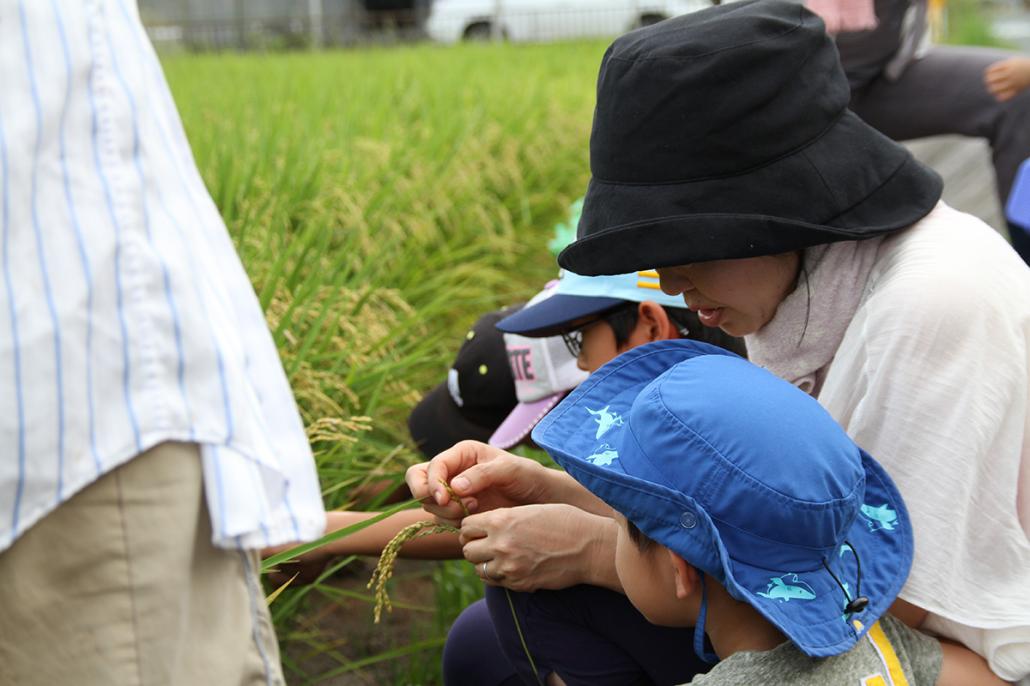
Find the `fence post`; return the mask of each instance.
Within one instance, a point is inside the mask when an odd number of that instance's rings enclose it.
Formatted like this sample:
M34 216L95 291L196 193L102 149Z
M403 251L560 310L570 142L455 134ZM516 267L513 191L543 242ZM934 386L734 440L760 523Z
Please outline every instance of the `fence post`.
M310 43L311 49L318 49L322 47L323 41L323 0L308 0L308 20Z
M195 38L193 34L193 24L191 3L190 0L180 0L180 4L181 20L180 25L182 33L181 38L182 44L192 49L196 49Z
M245 50L247 46L245 11L245 5L244 0L235 0L234 7L234 17L236 26L237 40L237 48L240 50Z

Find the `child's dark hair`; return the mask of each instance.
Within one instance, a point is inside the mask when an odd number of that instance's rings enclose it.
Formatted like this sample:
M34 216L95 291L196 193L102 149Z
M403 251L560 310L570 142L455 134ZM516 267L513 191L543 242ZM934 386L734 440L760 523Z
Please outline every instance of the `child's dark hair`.
M637 547L640 552L645 552L655 546L656 542L641 532L631 520L626 520L628 533L630 538Z
M718 328L713 329L702 325L696 313L684 308L663 306L662 308L683 337L712 344L745 356L745 349L742 339L728 335ZM614 332L616 345L620 347L626 343L639 318L639 303L630 302L620 306L605 317Z

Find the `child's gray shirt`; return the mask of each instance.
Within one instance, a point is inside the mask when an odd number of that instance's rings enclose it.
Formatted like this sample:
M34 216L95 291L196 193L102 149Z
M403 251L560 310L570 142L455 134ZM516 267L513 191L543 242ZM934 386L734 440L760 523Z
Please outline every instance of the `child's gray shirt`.
M891 676L891 670L901 670L910 686L934 686L941 668L942 652L938 641L910 628L887 614L848 653L828 658L812 658L805 655L792 643L787 642L772 650L756 652L750 651L736 653L718 664L707 674L698 676L690 682L691 686L711 686L751 684L789 684L797 686L883 686L905 682Z

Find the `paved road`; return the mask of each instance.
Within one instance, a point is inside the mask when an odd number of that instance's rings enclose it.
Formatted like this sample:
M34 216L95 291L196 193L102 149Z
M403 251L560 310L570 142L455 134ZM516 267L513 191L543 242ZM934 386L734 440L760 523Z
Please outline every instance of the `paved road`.
M1030 51L1030 12L1020 8L1012 8L1010 11L999 13L992 22L992 29L995 36L1011 44L1016 48L1025 51Z

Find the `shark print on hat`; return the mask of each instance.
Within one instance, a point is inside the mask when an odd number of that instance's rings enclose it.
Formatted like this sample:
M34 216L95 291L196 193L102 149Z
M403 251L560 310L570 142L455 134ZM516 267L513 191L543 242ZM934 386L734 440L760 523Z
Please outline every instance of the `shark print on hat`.
M897 525L898 519L897 511L890 509L887 504L883 504L877 507L874 507L864 503L859 510L865 519L870 531L874 532L883 530L888 531L894 531Z
M615 412L609 411L610 405L607 405L600 410L593 410L586 408L587 412L593 415L598 427L595 435L595 439L600 439L614 427L621 427L624 423L622 416Z
M811 600L817 598L814 590L795 573L788 573L778 577L772 577L765 592L756 592L759 596L784 602L792 600Z
M598 466L610 466L619 457L618 452L607 443L603 443L597 448L595 453L585 458L588 461Z

